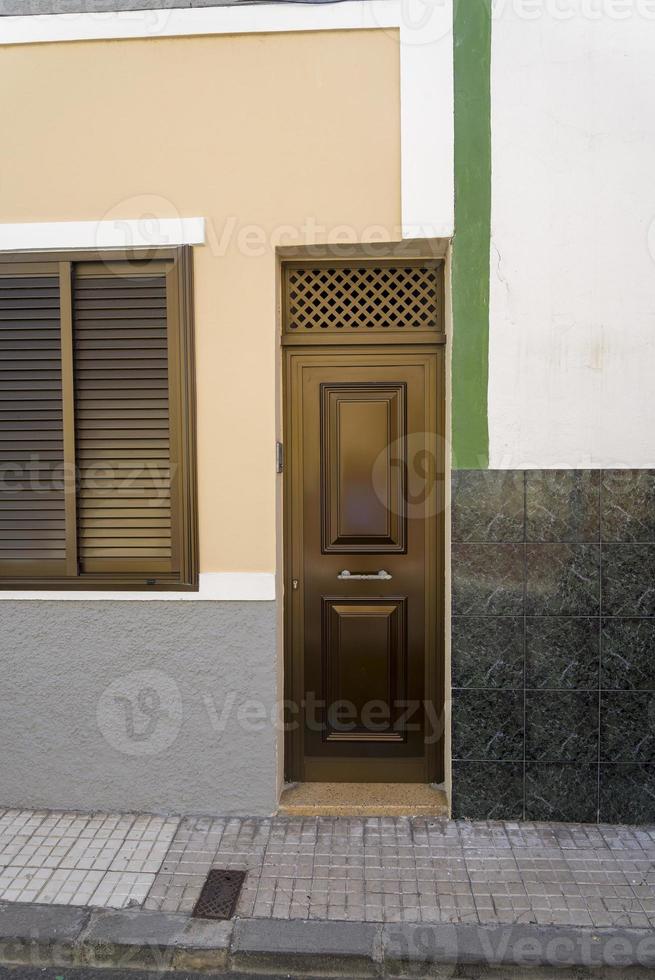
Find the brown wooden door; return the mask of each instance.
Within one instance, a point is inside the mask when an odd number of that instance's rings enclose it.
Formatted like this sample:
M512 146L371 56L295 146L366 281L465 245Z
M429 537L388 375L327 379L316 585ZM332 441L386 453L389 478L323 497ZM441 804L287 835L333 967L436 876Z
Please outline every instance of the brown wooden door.
M441 588L439 527L443 484L440 462L441 409L437 391L442 355L437 349L390 348L299 350L287 353L287 437L289 445L287 587L288 668L292 671L288 776L309 781L431 781L439 778L440 725L438 632Z

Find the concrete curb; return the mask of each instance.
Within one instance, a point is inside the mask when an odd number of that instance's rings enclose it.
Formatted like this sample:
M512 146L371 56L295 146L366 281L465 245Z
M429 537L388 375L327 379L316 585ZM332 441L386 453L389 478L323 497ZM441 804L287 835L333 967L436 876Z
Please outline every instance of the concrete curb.
M0 964L43 966L76 966L195 971L223 974L229 971L310 977L481 978L557 978L601 977L605 980L655 978L655 932L647 929L616 928L596 930L578 927L517 924L479 926L456 924L416 925L387 925L359 922L246 919L224 922L193 920L185 915L135 910L120 911L0 902Z

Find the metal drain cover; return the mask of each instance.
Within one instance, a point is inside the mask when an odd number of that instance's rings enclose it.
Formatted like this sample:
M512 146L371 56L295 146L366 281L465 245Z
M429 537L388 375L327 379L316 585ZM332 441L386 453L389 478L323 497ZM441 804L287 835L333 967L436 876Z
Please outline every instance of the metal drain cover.
M246 875L245 871L218 869L211 869L204 884L200 895L192 912L192 917L223 920L232 918Z

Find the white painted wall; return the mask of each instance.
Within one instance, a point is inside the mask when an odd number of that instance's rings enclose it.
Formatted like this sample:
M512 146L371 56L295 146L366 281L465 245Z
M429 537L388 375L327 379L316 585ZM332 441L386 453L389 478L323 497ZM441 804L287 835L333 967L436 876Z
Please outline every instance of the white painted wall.
M655 4L633 0L498 0L493 26L492 97L493 166L489 411L491 467L655 467L655 35Z

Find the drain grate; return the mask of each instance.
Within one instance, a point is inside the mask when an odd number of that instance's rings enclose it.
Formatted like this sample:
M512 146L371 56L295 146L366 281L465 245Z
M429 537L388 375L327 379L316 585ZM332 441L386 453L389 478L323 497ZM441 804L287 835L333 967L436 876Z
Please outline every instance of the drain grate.
M204 884L200 895L192 912L192 917L225 920L232 918L246 875L245 871L218 869L211 869Z

